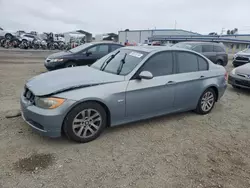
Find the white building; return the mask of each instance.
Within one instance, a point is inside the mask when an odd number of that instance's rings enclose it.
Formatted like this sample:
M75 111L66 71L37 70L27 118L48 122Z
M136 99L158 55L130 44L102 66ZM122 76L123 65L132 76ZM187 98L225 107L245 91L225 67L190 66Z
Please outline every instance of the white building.
M186 36L193 35L200 35L200 34L189 31L187 31L179 29L157 29L153 30L135 30L123 31L119 31L119 43L123 44L126 42L139 44L137 43L148 43L148 39L151 37L159 35L171 36L172 35Z

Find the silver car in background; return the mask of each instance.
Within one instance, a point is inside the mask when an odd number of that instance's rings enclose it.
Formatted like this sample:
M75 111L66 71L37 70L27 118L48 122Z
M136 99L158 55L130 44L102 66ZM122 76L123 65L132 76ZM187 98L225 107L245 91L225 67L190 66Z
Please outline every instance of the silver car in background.
M98 137L106 126L114 126L140 120L146 119L171 113L193 110L200 114L206 114L210 112L214 106L215 102L219 100L225 92L227 85L227 73L223 66L216 65L200 54L186 49L163 47L152 47L136 46L121 48L103 57L91 66L77 67L59 70L42 74L33 78L26 83L24 92L21 96L21 107L23 119L35 130L44 135L52 137L59 137L63 131L70 139L79 142L88 142Z

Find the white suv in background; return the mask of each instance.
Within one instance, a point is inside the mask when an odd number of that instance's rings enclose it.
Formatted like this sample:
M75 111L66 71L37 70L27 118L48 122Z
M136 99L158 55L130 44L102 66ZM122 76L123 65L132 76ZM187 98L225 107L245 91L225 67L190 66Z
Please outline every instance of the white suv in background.
M1 28L0 29L0 37L4 37L8 39L11 39L14 35L15 37L15 32L7 30L5 30Z

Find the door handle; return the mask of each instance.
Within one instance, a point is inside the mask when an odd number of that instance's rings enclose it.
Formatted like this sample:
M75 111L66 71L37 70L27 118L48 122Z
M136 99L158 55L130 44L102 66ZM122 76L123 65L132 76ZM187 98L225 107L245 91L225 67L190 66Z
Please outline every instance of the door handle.
M173 81L168 81L166 85L171 85L177 83Z

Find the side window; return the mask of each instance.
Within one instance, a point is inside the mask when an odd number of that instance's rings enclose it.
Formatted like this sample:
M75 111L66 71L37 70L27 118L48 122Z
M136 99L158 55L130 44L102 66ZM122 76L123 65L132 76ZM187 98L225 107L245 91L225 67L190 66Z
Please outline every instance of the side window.
M146 62L141 70L142 71L148 71L152 73L154 77L168 75L173 74L173 59L172 52L162 52L154 55Z
M95 46L93 47L89 49L88 48L88 52L91 52L92 54L97 52L97 46Z
M202 52L213 52L214 50L213 49L213 45L202 45Z
M214 46L214 52L225 52L225 51L222 47L218 46Z
M199 53L203 52L202 51L202 46L200 45L195 47L194 46L193 50Z
M117 45L111 45L111 52L116 50L117 49L121 48L121 46Z
M178 67L178 73L182 73L195 72L199 70L197 55L191 53L183 52L177 52L176 55Z
M207 61L203 58L198 56L199 70L202 71L208 70L208 65Z
M107 53L108 55L109 50L109 46L107 45L101 45L97 46L98 50L97 51L101 53Z

